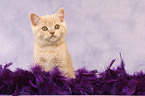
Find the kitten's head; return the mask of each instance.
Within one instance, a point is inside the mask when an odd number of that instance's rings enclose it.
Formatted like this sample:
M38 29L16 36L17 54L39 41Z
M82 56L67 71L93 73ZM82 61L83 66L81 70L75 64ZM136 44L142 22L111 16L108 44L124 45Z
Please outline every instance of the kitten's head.
M64 17L65 16L64 11L63 7L62 9L61 7L56 14L52 15L48 15L44 16L41 17L33 13L32 12L30 16L32 27L31 25L33 32L36 42L42 45L49 45L53 44L53 45L63 42L65 39L66 33L66 29L67 31Z

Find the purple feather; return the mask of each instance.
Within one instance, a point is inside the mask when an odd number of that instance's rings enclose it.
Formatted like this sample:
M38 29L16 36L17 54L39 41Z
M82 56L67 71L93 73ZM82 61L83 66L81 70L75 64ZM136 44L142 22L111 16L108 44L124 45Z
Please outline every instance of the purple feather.
M121 63L122 64L115 69L111 69L111 67L115 61L116 60L112 60L108 68L103 72L99 73L97 70L89 71L84 68L79 69L75 72L76 74L76 78L74 79L70 79L66 77L63 76L57 67L54 68L54 70L50 72L46 72L41 70L40 66L37 65L32 68L32 70L28 70L18 69L15 72L11 71L8 67L12 65L12 63L10 63L6 64L2 69L2 65L0 65L0 94L4 95L15 95L13 96L22 95L112 95L145 95L145 75L143 72L139 72L135 74L131 75L127 74L124 66L125 66L124 62L121 55L120 53Z

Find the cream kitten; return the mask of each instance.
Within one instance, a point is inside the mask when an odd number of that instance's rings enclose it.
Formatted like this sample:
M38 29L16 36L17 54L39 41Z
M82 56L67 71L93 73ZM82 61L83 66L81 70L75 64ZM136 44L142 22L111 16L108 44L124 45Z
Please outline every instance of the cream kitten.
M57 65L61 72L62 70L63 75L68 77L70 78L74 78L74 67L73 69L71 58L68 52L67 47L65 40L67 28L66 27L64 16L65 16L64 9L62 8L60 8L58 12L54 15L48 15L41 17L33 13L30 16L31 21L32 25L31 28L32 26L33 33L35 38L34 53L34 60L35 64L39 64L41 68L45 71L51 71Z

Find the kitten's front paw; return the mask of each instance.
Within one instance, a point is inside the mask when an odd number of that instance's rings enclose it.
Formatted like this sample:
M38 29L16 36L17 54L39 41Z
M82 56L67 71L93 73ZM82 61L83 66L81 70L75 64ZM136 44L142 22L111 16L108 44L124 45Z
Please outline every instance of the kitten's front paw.
M73 75L72 78L75 79L76 77L77 76Z
M72 73L68 73L67 76L69 78L75 79L76 77L74 72Z

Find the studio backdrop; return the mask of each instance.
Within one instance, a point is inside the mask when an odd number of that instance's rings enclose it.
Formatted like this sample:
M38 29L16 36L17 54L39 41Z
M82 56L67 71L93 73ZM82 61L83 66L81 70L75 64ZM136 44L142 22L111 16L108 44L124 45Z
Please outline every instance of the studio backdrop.
M104 71L110 63L112 59L117 59L113 66L114 68L119 65L120 61L119 53L121 53L124 61L126 65L125 66L126 70L131 74L138 71L145 71L145 0L2 0L0 3L0 64L4 65L9 62L13 62L13 65L9 69L14 70L17 68L30 69L33 65L34 60L33 59L33 53L34 37L31 29L30 14L33 12L41 16L53 14L60 8L63 7L65 10L65 17L67 28L67 33L66 40L68 47L70 53L72 58L74 68L76 69L80 68L85 67L89 70L97 69L99 71Z

